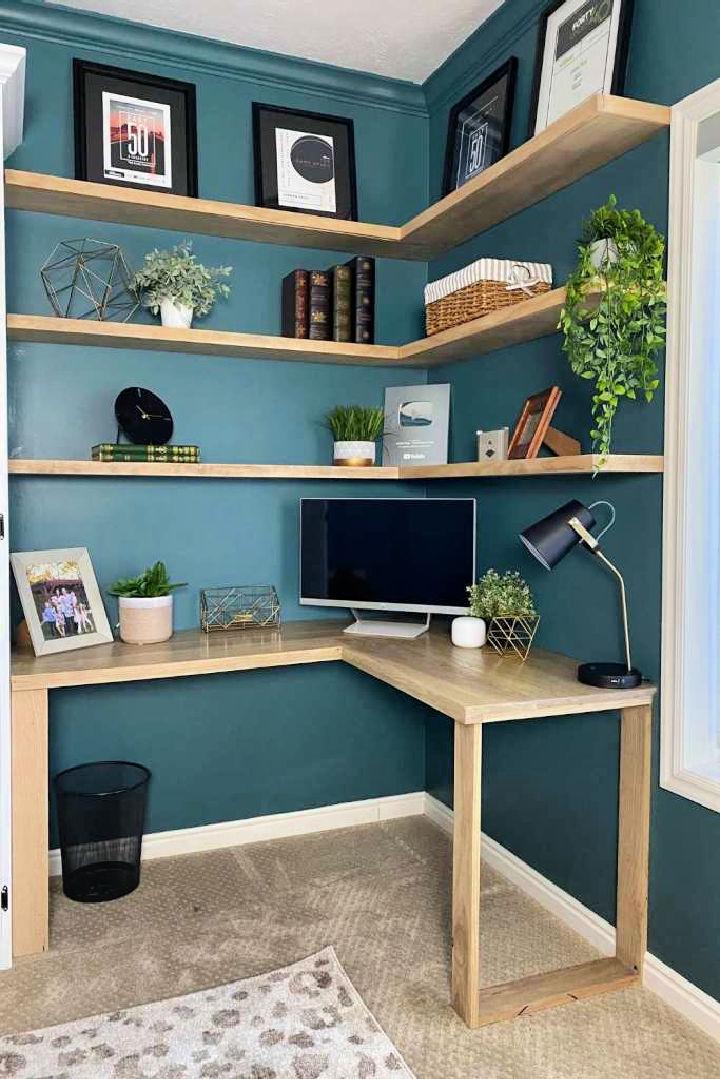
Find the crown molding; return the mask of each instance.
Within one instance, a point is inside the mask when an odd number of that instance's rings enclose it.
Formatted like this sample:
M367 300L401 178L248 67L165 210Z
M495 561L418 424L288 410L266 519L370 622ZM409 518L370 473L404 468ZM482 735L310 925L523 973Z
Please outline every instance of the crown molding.
M428 112L438 111L458 100L474 86L496 65L511 56L516 39L538 23L541 13L547 6L548 0L525 0L526 9L523 14L511 16L517 5L500 7L469 37L454 52L423 84ZM495 27L499 28L498 35L493 39ZM491 40L493 44L486 45L487 40Z
M0 87L2 91L2 120L3 154L6 159L22 141L23 129L26 49L20 47L3 43L0 46Z
M22 39L46 41L80 50L107 51L116 64L121 58L143 66L162 65L181 66L187 71L229 78L254 85L332 97L334 101L350 104L364 104L423 117L427 115L423 87L412 83L262 51L92 13L87 13L29 0L0 0L0 23L4 32L19 35Z

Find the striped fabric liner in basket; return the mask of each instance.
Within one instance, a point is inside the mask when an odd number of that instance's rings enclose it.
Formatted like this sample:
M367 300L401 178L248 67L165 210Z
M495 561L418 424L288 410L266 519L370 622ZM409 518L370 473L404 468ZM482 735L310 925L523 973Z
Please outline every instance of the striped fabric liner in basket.
M449 328L484 316L494 311L548 291L552 284L552 269L549 264L493 259L481 259L425 287L426 331L428 336Z

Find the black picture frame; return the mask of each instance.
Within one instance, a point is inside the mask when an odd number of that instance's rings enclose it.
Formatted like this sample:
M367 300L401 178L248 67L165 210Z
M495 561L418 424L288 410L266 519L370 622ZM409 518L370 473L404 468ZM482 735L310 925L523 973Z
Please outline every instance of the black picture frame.
M509 146L518 64L517 57L512 56L452 107L449 113L442 190L443 197L460 187L500 159L508 152ZM462 115L473 107L479 110L484 99L491 98L493 92L503 81L505 97L498 111L499 115L492 115L491 119L500 126L485 164L474 170L461 183L457 183L457 171L462 150L462 138L459 125L466 122Z
M254 102L252 106L255 192L256 206L348 220L357 220L357 188L355 162L354 125L352 119ZM297 132L299 137L291 144L287 138L288 157L285 162L288 188L284 193L278 159L276 131L292 133ZM304 177L295 168L292 157L301 146L308 147L310 159L302 162L309 169ZM313 178L322 176L328 172L333 182L334 210L326 208L330 195L330 189L320 190L320 186L330 181ZM320 144L328 138L332 138L332 157L329 162ZM308 187L309 182L317 185L317 194Z
M544 56L548 23L551 16L573 0L551 0L541 14L538 29L528 128L528 138L532 138L536 133L538 110L544 63ZM612 80L608 93L622 95L624 91L631 29L634 4L634 0L610 0L610 2L619 4L620 8ZM607 3L609 0L587 0L587 6L596 3Z
M76 179L141 190L198 197L196 93L193 84L145 73L95 63L73 58L75 169ZM148 121L161 126L148 134L147 124L143 125L140 137L112 139L113 120L119 115L110 110L123 107L130 112L144 114ZM170 156L166 163L164 153L168 132L170 136ZM153 176L152 182L142 182L143 175Z

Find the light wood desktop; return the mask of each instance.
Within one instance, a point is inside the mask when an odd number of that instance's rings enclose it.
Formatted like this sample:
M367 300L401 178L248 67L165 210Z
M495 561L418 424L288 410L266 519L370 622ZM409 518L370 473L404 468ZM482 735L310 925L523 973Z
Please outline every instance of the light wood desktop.
M640 980L646 947L651 715L655 688L647 683L628 691L609 691L582 685L575 678L575 660L537 650L524 662L488 651L453 648L446 631L438 629L411 641L350 637L342 633L343 623L312 620L286 624L279 630L258 630L209 636L197 631L180 632L164 644L140 647L116 643L37 659L29 652L16 652L13 658L12 768L13 786L13 949L17 956L41 952L48 947L48 829L47 798L48 692L65 687L191 676L308 663L343 661L425 703L455 721L452 940L452 1005L471 1028L627 986ZM482 728L484 723L620 710L621 728L616 956L488 988L480 988L480 867Z

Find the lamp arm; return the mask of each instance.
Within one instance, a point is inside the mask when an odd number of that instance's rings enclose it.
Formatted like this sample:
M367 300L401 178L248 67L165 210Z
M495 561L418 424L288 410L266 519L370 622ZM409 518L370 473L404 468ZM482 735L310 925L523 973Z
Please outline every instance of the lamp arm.
M631 664L629 638L628 618L625 587L622 575L616 566L597 548L592 549L592 553L617 577L620 588L624 635L626 663L628 673L632 668Z

